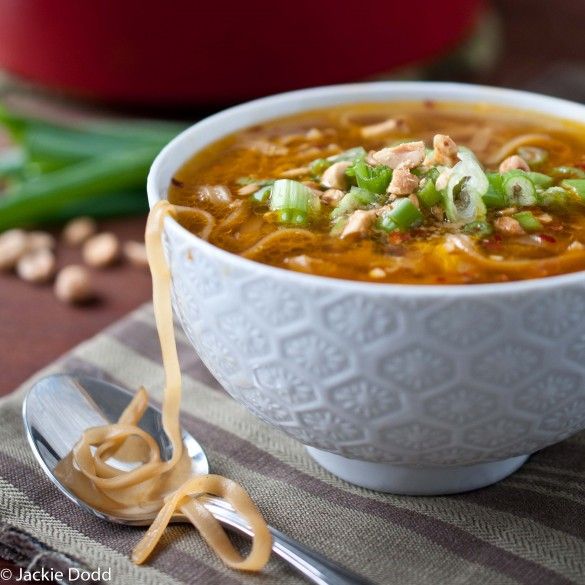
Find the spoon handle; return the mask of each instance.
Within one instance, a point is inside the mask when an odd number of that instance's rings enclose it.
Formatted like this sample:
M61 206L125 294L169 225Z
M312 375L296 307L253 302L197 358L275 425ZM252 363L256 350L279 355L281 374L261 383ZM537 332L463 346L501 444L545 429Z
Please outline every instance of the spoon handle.
M302 574L310 581L319 585L371 585L370 581L358 575L327 559L273 528L269 527L273 537L273 552ZM207 496L202 499L206 507L214 516L221 523L247 536L252 536L252 532L249 526L233 509L227 502L218 498Z

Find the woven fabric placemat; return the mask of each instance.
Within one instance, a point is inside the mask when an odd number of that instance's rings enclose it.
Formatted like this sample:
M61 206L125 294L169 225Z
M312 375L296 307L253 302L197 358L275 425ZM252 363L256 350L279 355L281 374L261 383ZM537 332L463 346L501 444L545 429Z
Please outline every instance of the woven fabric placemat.
M437 497L408 497L383 494L356 487L334 477L311 460L301 445L260 421L229 397L197 358L181 331L177 331L185 386L182 423L206 448L213 472L223 474L245 485L272 525L353 570L383 584L540 584L585 583L585 432L534 455L520 471L496 485L467 494ZM45 477L27 445L21 421L22 400L33 379L0 402L0 553L24 566L47 567L73 566L105 571L109 582L123 584L263 584L304 582L278 560L273 559L262 576L250 576L227 569L215 557L191 526L172 526L147 566L136 567L128 557L144 530L106 523L84 512L67 500ZM151 305L145 306L85 343L37 375L66 371L88 373L134 389L144 383L154 400L160 400L163 376Z

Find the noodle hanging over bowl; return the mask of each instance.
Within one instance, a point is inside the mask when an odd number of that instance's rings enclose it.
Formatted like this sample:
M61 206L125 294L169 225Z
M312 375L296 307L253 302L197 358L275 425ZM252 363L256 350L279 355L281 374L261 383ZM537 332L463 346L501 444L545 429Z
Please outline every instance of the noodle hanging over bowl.
M242 487L230 479L216 475L193 476L190 460L183 445L179 420L182 384L173 326L170 272L164 255L162 236L165 217L189 216L197 225L200 237L210 233L214 221L212 216L200 211L173 205L161 200L150 212L146 230L147 255L152 275L154 312L162 353L165 381L162 415L163 428L172 445L172 457L166 461L162 460L160 450L154 438L138 426L148 404L148 396L144 387L139 390L116 423L88 429L70 454L57 465L56 474L69 489L86 501L99 503L100 510L122 512L129 517L134 513L157 512L156 518L132 553L132 560L138 564L144 563L153 551L174 514L181 513L196 527L201 535L226 565L242 571L260 571L268 561L272 546L272 538L262 514ZM207 494L225 499L250 525L254 535L251 549L247 557L242 557L232 544L222 527L197 497ZM107 463L111 457L138 465L130 471L123 471Z

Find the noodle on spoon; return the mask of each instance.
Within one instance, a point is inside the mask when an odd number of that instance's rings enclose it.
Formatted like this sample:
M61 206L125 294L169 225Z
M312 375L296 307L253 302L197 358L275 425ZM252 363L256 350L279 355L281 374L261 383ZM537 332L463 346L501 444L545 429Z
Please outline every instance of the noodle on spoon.
M231 479L216 475L193 476L189 458L183 445L179 420L182 384L174 333L170 286L172 277L164 255L162 240L164 218L193 210L175 207L166 200L158 202L150 212L146 229L147 255L152 275L154 312L161 347L165 379L165 386L162 411L163 428L172 445L172 458L166 461L162 460L158 445L153 437L137 426L147 407L148 395L142 387L115 424L87 429L71 453L58 464L56 474L73 492L86 501L99 503L99 509L129 516L134 513L157 512L157 516L143 538L133 551L132 560L139 565L146 560L155 548L168 524L176 513L184 514L225 564L233 568L245 571L260 571L268 561L272 546L272 537L260 512L246 491ZM208 494L225 499L251 526L254 534L251 551L244 559L231 543L223 528L197 497ZM134 469L123 471L108 464L108 459L114 456L127 462L140 463ZM209 232L204 224L202 231Z

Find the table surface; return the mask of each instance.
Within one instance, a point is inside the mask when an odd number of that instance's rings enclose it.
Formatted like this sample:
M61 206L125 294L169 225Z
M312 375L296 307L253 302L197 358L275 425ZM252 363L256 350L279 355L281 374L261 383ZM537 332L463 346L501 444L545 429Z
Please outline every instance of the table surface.
M29 285L10 275L0 275L0 395L8 393L35 372L80 342L94 334L150 298L150 278L146 270L125 265L120 265L109 269L93 272L95 287L102 300L90 306L77 308L64 305L56 300L50 287ZM564 96L585 99L585 82L581 81L582 92L578 95L562 86L568 75L575 84L574 74L583 74L585 59L585 37L581 30L585 9L581 0L513 0L497 0L492 3L500 14L504 29L505 49L498 67L484 82L506 86L534 88L540 90L551 88L550 76L560 76L559 84L549 93L560 93ZM142 239L145 221L143 217L103 221L100 227L115 233L123 240ZM79 261L79 251L60 249L59 264ZM6 565L0 559L0 568Z

